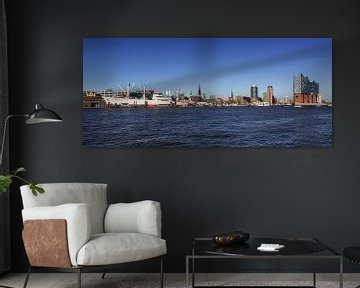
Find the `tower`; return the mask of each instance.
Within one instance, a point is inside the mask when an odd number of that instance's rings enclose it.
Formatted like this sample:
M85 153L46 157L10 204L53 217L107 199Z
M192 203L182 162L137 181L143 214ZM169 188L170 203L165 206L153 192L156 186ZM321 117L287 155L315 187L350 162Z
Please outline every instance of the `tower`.
M200 84L198 86L198 95L201 96L202 94Z
M254 83L251 87L250 85L250 95L251 101L256 101L258 97L258 88Z
M270 106L273 105L273 88L272 86L268 86L267 89L268 101Z

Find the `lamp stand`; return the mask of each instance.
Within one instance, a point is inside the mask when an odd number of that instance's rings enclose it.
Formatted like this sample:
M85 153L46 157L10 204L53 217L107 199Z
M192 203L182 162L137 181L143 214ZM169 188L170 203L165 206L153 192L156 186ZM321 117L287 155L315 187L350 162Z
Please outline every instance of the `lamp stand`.
M2 144L0 154L0 169L2 165L2 164L4 149L5 144L6 140L7 130L8 123L11 118L18 117L23 117L25 118L29 116L25 114L22 115L11 115L7 116L4 123L4 127L2 140Z

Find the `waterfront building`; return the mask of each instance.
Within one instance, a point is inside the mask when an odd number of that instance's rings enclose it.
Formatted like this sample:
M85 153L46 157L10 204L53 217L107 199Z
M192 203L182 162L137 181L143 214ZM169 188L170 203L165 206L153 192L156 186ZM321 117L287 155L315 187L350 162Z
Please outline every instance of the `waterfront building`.
M268 86L267 89L268 101L270 106L273 105L274 100L273 97L274 97L273 94L273 88L272 86Z
M230 95L228 98L228 102L230 103L234 103L235 102L234 99L235 101L234 95L232 89Z
M202 100L202 99L201 95L191 95L190 98L191 101L194 102L201 102Z
M268 95L267 91L265 92L263 92L263 102L268 102Z
M267 86L267 91L263 93L263 103L267 105L273 105L274 103L273 86L269 86L271 85Z
M323 103L323 98L320 94L318 97L318 103Z
M207 102L209 104L213 105L213 106L217 104L217 100L216 97L211 97L205 100L205 102Z
M283 99L283 104L290 104L290 97L288 96L284 96Z
M318 98L319 90L319 83L309 79L309 78L301 73L302 74L296 75L293 78L293 90L294 96L293 101L295 105L313 105L319 103L319 96Z
M258 95L258 88L254 83L251 87L250 85L250 98L252 102L253 102L257 101Z
M238 95L240 96L235 96L234 98L235 102L239 105L243 105L245 104L244 97L245 96L242 96Z
M106 105L106 103L100 94L98 94L94 91L83 91L83 108L104 108Z
M251 98L249 97L243 96L243 101L245 105L249 105L251 102Z

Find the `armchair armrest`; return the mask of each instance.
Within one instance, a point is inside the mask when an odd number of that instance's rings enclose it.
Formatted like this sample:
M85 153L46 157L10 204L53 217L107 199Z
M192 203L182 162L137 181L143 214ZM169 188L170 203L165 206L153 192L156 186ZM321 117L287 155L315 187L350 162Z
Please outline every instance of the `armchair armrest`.
M72 203L70 204L66 204L55 206L47 206L28 208L22 210L23 221L30 220L60 219L66 220L66 228L69 254L72 266L77 266L76 257L79 250L89 239L91 234L91 226L89 209L88 205L80 203L78 204ZM40 235L39 235L32 241L39 241Z
M146 200L138 202L130 203L123 203L113 204L109 205L108 209L105 216L104 228L106 233L119 233L123 232L132 233L140 233L153 235L161 238L161 210L160 203L154 201Z

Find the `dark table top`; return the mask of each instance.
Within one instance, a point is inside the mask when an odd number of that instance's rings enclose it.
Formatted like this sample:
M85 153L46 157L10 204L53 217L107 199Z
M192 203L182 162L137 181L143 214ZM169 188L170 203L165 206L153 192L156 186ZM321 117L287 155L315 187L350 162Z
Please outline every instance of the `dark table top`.
M293 238L289 239L279 238L251 238L246 242L229 245L218 245L213 242L211 238L195 238L193 242L192 253L194 255L217 255L232 256L230 255L239 256L270 256L274 255L281 256L291 256L311 254L311 255L338 256L339 254L324 244L314 238L298 239ZM277 251L261 251L257 249L262 243L271 244L279 244L285 246Z

